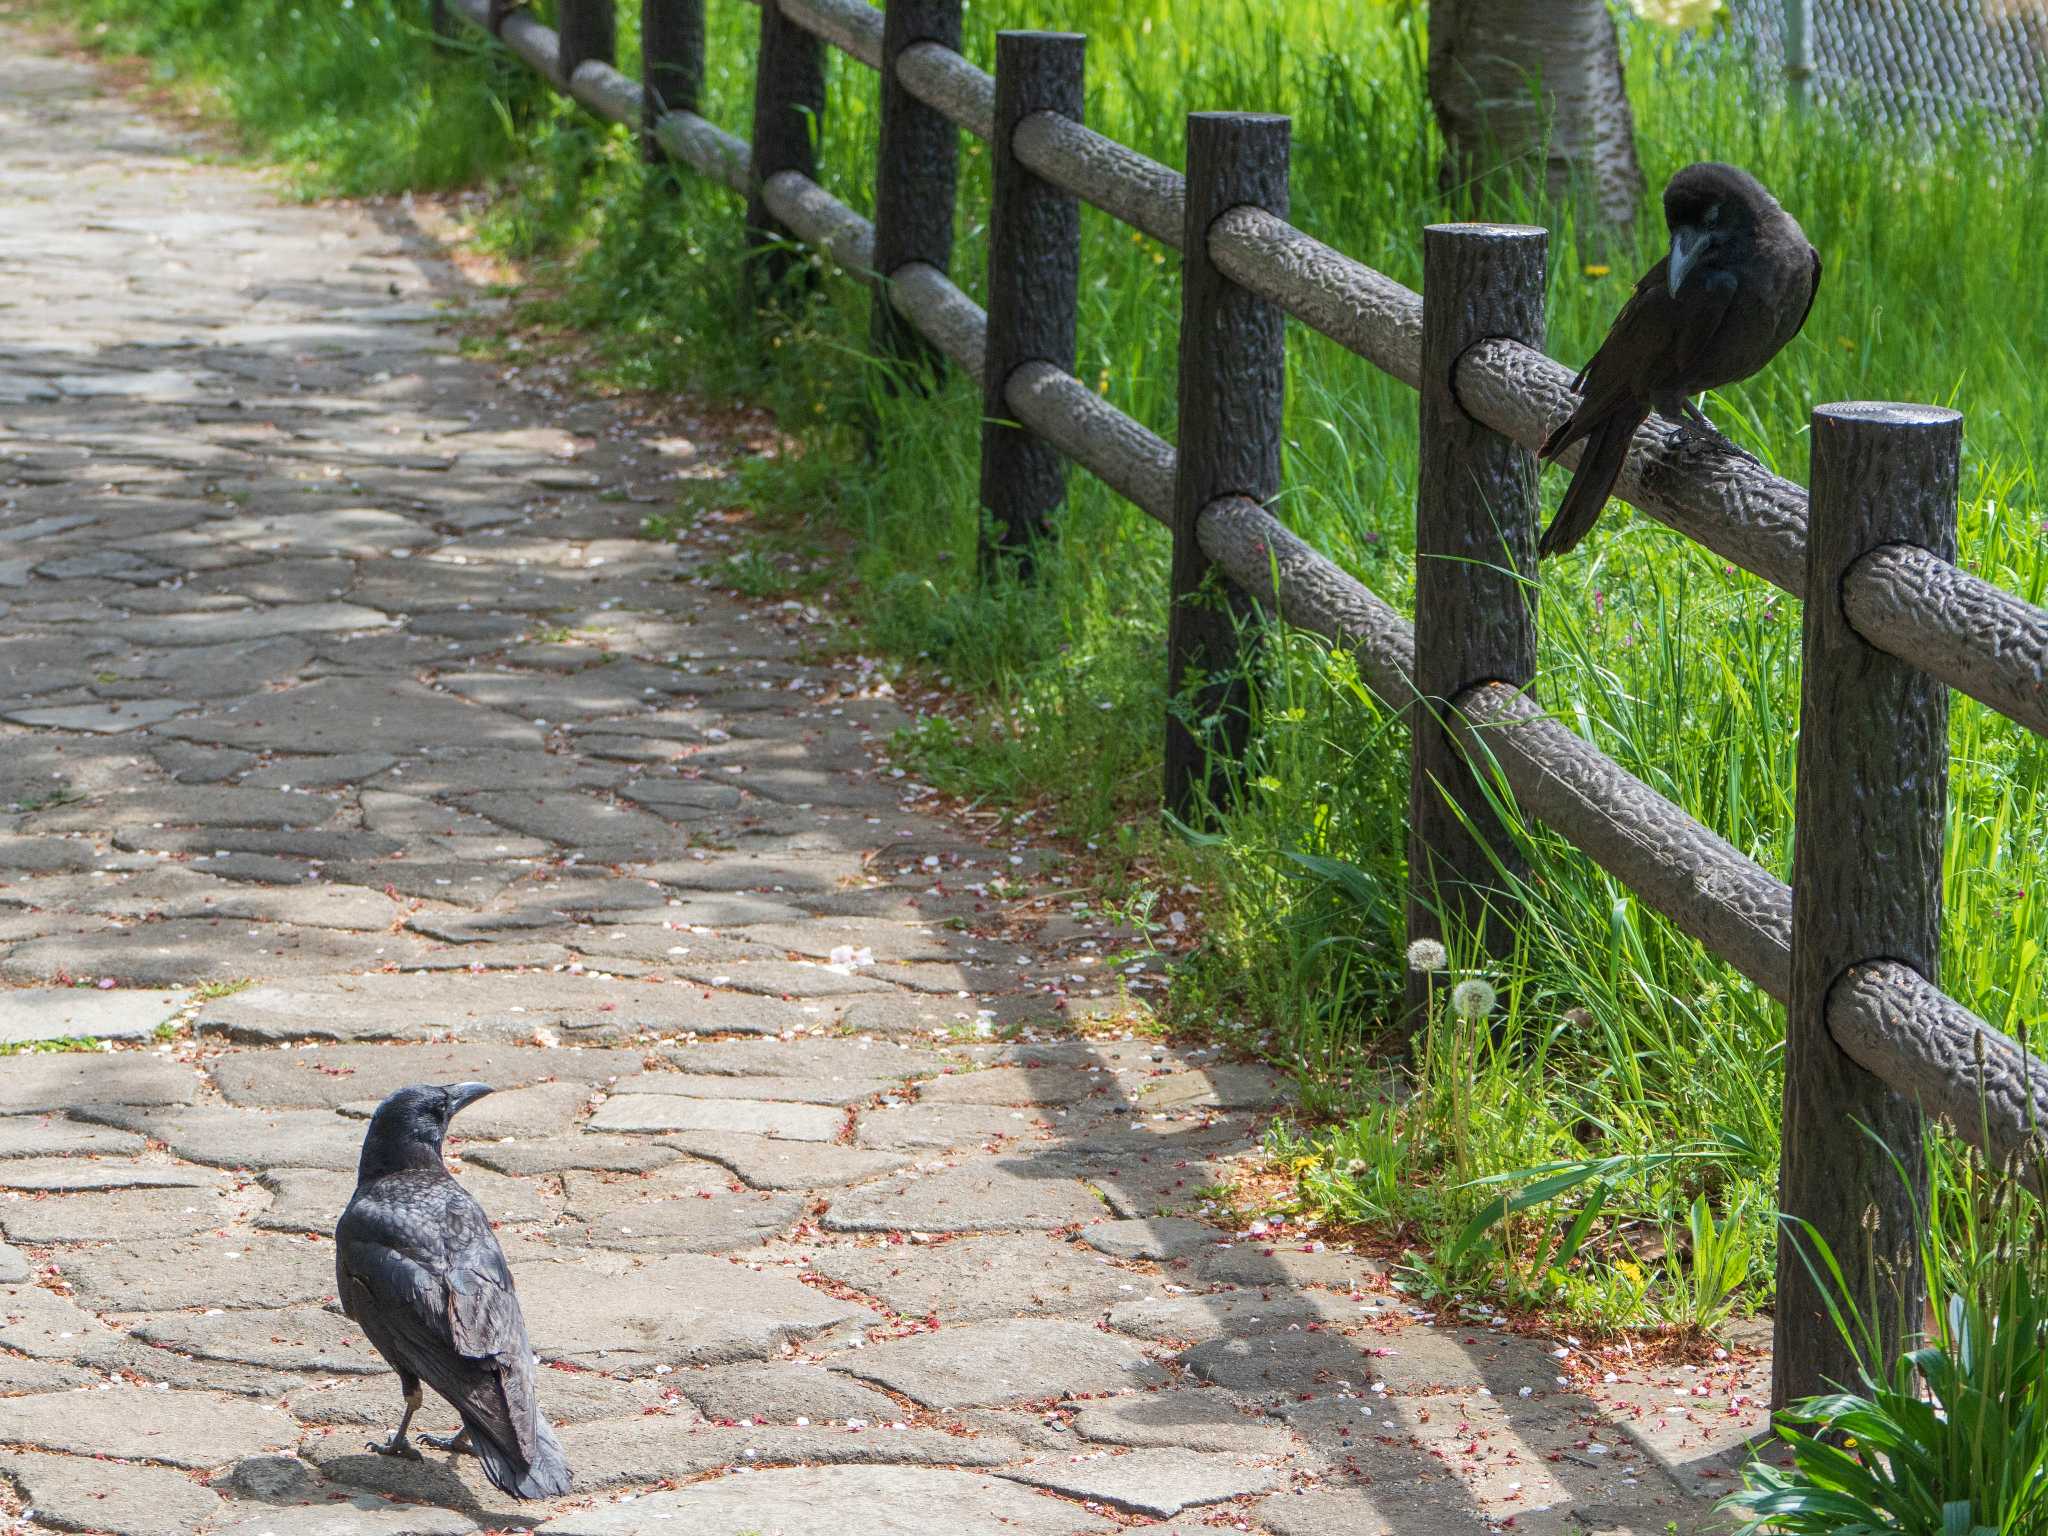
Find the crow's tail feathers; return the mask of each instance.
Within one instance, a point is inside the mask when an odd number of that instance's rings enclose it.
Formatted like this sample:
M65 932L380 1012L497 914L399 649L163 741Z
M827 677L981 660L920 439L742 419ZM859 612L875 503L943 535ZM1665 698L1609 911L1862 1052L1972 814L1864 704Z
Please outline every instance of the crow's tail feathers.
M1647 416L1624 410L1593 423L1581 426L1576 415L1545 442L1541 457L1552 458L1580 436L1589 440L1558 512L1540 538L1539 558L1566 553L1584 538L1602 513L1623 465L1636 429Z
M521 1500L563 1495L570 1491L571 1477L563 1450L551 1426L542 1418L536 1418L535 1455L530 1463L520 1456L516 1448L501 1447L492 1436L465 1416L471 1441L482 1462L489 1481L501 1491Z

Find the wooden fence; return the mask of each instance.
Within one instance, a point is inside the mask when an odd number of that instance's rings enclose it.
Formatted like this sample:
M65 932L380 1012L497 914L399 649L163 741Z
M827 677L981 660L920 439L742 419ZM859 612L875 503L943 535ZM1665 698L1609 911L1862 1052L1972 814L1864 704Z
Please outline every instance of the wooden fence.
M1536 447L1572 407L1571 370L1542 354L1546 234L1536 227L1452 224L1426 228L1420 296L1288 224L1288 119L1207 112L1188 117L1184 176L1084 126L1081 36L1004 32L991 76L960 54L962 0L762 0L752 145L702 118L704 0L643 0L644 83L613 67L614 0L558 0L559 32L499 0L434 0L438 14L480 27L599 117L638 128L646 146L745 196L756 265L770 274L803 241L875 288L873 338L894 355L943 357L983 384L982 493L994 539L1021 554L1050 524L1072 459L1173 532L1170 677L1225 723L1219 744L1167 720L1165 800L1176 811L1198 806L1213 753L1242 750L1245 714L1226 684L1258 632L1240 614L1267 613L1351 650L1369 687L1412 722L1411 937L1473 931L1507 942L1512 844L1489 809L1495 785L1788 1009L1781 1209L1811 1224L1874 1306L1888 1348L1923 1317L1925 1283L1913 1241L1922 1115L1937 1116L1990 1155L2042 1169L2048 1066L1937 988L1950 687L2048 735L2048 614L1954 564L1961 417L1934 407L1849 402L1814 410L1810 493L1655 416L1637 434L1618 495L1806 603L1793 884L1782 882L1540 709L1527 695L1535 664ZM1328 336L1421 394L1415 623L1284 528L1263 504L1279 489L1286 315ZM1073 377L1082 201L1183 255L1178 451ZM872 224L817 182L827 45L880 72L883 110ZM1773 1399L1779 1404L1851 1373L1803 1263L1781 1243ZM959 131L993 148L986 314L948 279Z

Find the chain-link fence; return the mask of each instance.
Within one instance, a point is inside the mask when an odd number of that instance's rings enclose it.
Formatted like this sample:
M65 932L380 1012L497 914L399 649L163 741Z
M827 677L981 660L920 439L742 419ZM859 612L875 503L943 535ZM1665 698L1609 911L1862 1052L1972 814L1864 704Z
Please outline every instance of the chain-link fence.
M2042 115L2048 71L2048 0L1731 0L1733 41L1750 52L1759 70L1839 106L1901 127L1987 119L2013 125L2028 124Z

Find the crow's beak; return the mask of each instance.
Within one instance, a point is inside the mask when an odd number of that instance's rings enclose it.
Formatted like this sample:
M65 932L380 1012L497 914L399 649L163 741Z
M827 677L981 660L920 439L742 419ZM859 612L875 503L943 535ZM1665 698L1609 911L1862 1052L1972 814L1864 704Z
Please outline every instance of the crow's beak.
M1692 269L1711 237L1706 231L1690 226L1681 226L1673 230L1668 263L1668 291L1673 298L1677 297L1688 273Z
M443 1088L450 1102L450 1117L493 1091L492 1085L475 1081L449 1085Z

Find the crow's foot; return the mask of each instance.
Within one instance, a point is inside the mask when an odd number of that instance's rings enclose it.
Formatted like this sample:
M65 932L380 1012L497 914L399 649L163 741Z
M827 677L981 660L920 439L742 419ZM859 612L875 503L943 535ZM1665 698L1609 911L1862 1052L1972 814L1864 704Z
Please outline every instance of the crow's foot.
M452 1454L475 1454L468 1430L464 1429L452 1435L442 1436L422 1433L417 1437L421 1443L434 1449Z
M409 1442L403 1432L398 1432L385 1441L373 1441L368 1443L368 1449L379 1455L412 1461L419 1461L423 1459L421 1452Z

